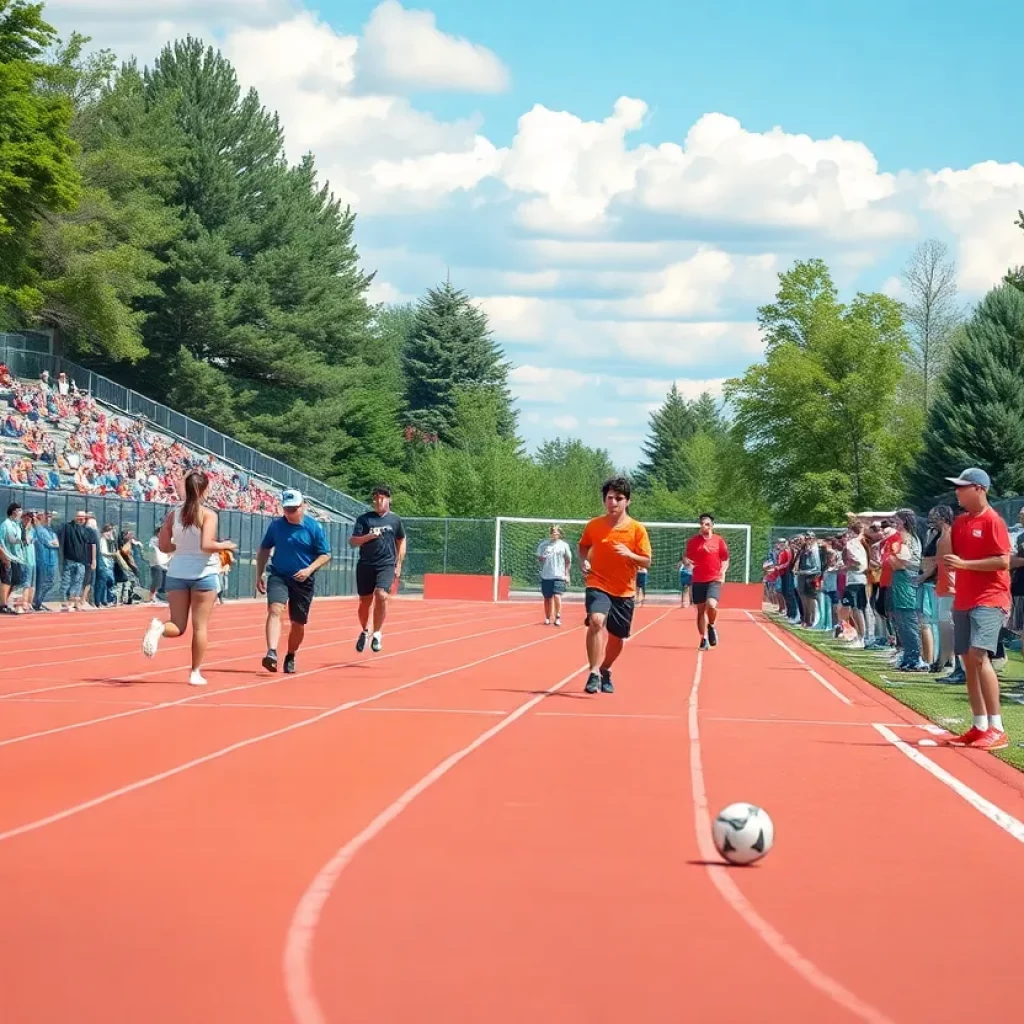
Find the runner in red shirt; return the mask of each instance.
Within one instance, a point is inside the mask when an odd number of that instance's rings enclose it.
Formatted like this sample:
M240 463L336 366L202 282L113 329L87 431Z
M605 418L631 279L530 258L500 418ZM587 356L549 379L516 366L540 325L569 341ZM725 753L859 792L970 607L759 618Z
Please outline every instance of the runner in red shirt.
M718 644L718 636L716 626L718 601L729 563L729 551L725 540L714 533L714 516L704 513L699 519L701 532L688 541L685 552L685 560L693 574L692 591L693 601L697 609L697 627L701 638L699 650L706 650Z
M957 501L966 511L953 522L950 539L951 552L942 556L946 567L956 573L953 619L955 653L962 658L966 673L966 683L973 716L972 729L948 741L953 745L988 750L1004 749L1010 745L1002 724L999 681L989 656L995 652L1010 609L1010 562L1011 548L1007 525L989 504L988 493L991 483L987 473L979 468L969 468L957 477L946 478L956 486Z

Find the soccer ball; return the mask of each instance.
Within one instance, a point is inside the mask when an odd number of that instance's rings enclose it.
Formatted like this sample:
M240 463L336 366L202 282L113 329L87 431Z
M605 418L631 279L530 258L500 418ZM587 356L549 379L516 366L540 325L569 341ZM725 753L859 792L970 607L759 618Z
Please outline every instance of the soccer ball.
M730 863L744 865L757 861L771 850L774 840L774 825L769 815L761 808L750 803L733 803L720 811L713 822L712 831L714 844L723 858Z

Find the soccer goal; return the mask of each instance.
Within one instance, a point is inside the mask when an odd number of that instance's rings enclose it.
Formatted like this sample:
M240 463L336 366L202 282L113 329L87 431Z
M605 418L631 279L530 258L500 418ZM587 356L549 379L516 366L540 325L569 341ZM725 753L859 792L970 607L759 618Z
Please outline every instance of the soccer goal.
M497 517L495 527L494 552L493 601L499 601L499 583L502 577L510 577L510 594L537 593L540 583L540 564L537 555L540 544L549 539L551 526L558 525L573 555L568 590L582 593L585 588L578 552L578 543L588 519ZM699 523L675 523L643 522L651 540L652 562L648 573L647 594L679 592L679 565L688 539L700 530ZM726 581L749 583L751 563L751 527L747 524L715 524L715 532L725 539L730 551L730 561Z

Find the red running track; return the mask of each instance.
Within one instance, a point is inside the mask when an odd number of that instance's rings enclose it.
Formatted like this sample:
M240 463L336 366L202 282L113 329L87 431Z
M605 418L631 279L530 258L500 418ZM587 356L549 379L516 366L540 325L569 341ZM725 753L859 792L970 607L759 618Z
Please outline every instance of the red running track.
M397 601L393 605L382 654L355 654L352 603L318 601L295 677L262 671L262 609L248 604L216 609L206 691L188 688L186 645L166 643L152 663L138 653L147 614L134 611L9 619L0 639L0 1005L5 1022L194 1022L610 1022L747 1021L770 1005L789 1021L943 1022L963 1019L963 991L997 1009L1018 962L1016 909L1024 898L1021 777L987 754L915 746L930 735L917 716L745 612L723 615L720 647L698 657L691 611L644 608L615 673L615 695L583 695L583 629L572 609L561 631L539 624L537 607ZM737 799L761 803L777 822L776 849L753 869L727 869L709 848L707 812Z

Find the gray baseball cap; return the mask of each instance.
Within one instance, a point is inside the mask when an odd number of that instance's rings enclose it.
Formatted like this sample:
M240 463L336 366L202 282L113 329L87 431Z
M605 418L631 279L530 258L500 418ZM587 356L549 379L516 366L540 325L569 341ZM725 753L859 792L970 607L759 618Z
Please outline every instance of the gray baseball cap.
M966 469L957 477L951 477L945 478L957 487L972 486L979 486L986 490L990 489L991 485L991 481L989 476L984 470L974 467Z

